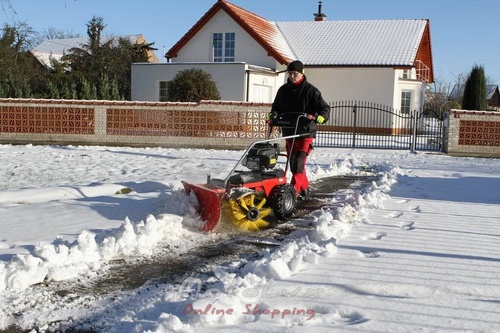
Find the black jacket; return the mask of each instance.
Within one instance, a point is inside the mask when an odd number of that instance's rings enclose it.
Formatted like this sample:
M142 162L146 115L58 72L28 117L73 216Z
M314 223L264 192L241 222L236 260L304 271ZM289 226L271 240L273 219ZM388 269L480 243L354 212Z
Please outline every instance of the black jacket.
M272 106L271 112L276 112L280 118L281 116L293 119L292 124L295 125L298 115L307 113L316 117L320 115L324 117L326 122L329 119L330 107L323 99L320 91L314 86L308 82L304 75L304 79L299 85L295 85L288 79L287 83L279 88ZM308 137L315 137L317 128L315 121L302 117L299 121L299 125L297 130L297 134L307 133L311 133ZM294 135L294 126L292 127L282 127L282 132L283 136L287 136Z

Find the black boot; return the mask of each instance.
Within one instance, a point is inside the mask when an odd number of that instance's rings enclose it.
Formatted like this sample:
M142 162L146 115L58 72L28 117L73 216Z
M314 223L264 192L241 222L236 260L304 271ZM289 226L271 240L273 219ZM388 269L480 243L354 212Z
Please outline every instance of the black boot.
M309 189L307 188L308 189L302 190L300 191L298 196L297 199L300 200L306 200L309 196Z

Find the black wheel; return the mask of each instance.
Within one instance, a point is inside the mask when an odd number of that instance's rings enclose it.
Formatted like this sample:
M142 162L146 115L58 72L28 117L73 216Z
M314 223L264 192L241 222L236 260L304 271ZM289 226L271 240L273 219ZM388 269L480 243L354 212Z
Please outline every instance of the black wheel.
M291 218L296 207L297 200L295 191L294 187L290 184L284 184L275 187L272 191L269 199L273 212L276 217L281 220L287 220Z

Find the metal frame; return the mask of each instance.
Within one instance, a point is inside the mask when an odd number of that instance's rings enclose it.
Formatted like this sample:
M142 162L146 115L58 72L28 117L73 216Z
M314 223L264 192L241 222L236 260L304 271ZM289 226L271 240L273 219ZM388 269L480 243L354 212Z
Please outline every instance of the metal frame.
M442 151L443 122L436 114L413 111L408 114L404 114L392 108L372 103L351 101L334 103L330 105L331 110L330 119L326 124L318 126L318 131L314 146L320 147L392 149L407 149L411 151L421 150Z

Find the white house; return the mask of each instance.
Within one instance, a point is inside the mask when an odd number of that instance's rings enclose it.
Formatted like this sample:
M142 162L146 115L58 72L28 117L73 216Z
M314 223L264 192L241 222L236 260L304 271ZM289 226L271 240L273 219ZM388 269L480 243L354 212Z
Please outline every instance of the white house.
M223 100L258 102L272 102L277 90L286 80L286 64L297 59L304 62L307 79L319 88L327 102L352 100L370 102L393 107L404 113L422 108L426 87L434 81L429 21L425 19L329 21L321 10L321 2L313 20L305 22L272 22L225 0L218 0L178 42L166 53L167 63L132 65L132 99L143 101L166 101L168 83L179 71L190 68L200 68L212 75Z

